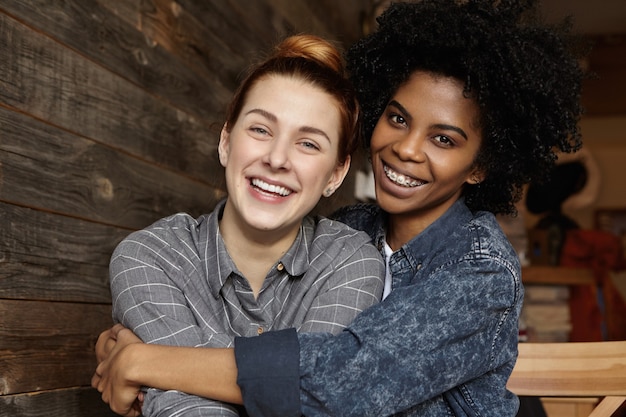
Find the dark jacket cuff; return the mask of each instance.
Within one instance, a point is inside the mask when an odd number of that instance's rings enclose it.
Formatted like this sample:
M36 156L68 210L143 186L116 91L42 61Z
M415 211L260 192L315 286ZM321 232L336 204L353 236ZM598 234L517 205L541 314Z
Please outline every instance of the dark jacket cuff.
M237 383L241 389L245 408L249 415L257 417L301 417L299 390L300 381L299 368L299 343L295 329L284 330L265 333L257 337L246 338L242 337L235 338L235 354L238 371Z

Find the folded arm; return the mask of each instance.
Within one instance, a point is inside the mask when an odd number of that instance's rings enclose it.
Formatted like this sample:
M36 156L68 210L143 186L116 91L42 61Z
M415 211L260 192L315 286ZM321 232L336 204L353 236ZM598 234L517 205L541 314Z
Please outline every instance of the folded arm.
M199 325L185 291L198 292L197 288L185 287L185 281L202 282L192 269L184 270L191 262L184 262L180 259L192 258L194 253L171 249L168 242L175 242L174 237L157 235L151 230L144 230L131 235L120 244L114 253L110 264L114 320L134 331L143 341L152 344L180 346L207 346L226 347L232 345L233 337L228 335L217 324L217 316L208 317L205 327ZM148 387L142 412L145 416L154 417L169 415L176 410L189 412L193 410L204 415L227 417L238 416L237 410L231 405L174 391L166 392L151 384L144 382L143 386ZM146 346L131 346L119 360L125 359L124 367L114 374L125 373L118 378L133 382L142 370L160 372L157 362L148 362L146 357L153 361L160 360L158 350L150 350L144 355L131 355L137 362L131 364L128 358L136 349L147 350ZM166 364L178 363L178 358L173 358Z
M140 415L136 401L142 386L152 386L165 390L174 389L229 403L242 404L241 393L236 381L237 373L233 349L227 348L192 348L145 344L127 329L119 324L102 333L97 343L96 350L99 363L92 381L92 386L102 393L103 400L108 403L113 411L124 416L135 417Z

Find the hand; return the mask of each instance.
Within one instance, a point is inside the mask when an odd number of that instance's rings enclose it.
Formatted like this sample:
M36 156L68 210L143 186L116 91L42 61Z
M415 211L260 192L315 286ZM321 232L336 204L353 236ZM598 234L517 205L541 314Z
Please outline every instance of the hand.
M102 332L99 336L96 343L95 349L97 364L99 364L107 358L115 345L117 341L116 338L116 334L113 327ZM115 326L121 326L120 324Z
M127 417L136 417L141 415L141 408L143 404L143 392L140 391L141 385L132 381L130 374L131 367L134 363L131 352L126 348L130 345L143 343L133 332L119 324L110 329L103 331L100 335L96 344L96 354L98 365L92 378L91 385L101 393L103 401L108 404L114 412Z

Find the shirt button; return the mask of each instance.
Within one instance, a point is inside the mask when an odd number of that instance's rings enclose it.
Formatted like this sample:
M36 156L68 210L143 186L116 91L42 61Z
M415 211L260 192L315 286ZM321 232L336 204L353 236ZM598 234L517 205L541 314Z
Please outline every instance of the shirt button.
M276 267L278 271L282 271L284 270L284 266L281 261L280 263L278 263L277 267Z
M422 265L422 264L418 264L417 267L418 272L420 269L421 271Z
M262 327L258 327L257 332L258 335L261 335L263 332L264 331Z

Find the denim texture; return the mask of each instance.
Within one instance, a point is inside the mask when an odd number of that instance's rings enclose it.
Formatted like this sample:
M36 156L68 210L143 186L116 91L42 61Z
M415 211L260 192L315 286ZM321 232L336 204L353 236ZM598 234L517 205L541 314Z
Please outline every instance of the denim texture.
M300 401L283 391L283 417L290 415L350 417L419 416L425 417L466 416L513 417L519 406L518 398L506 389L506 383L516 361L518 338L518 321L523 298L520 267L518 257L492 214L485 212L472 213L460 199L438 220L392 255L390 265L393 281L392 293L382 302L365 310L341 334L290 333L300 341ZM368 233L381 251L384 240L385 214L373 205L358 205L341 210L337 219ZM271 380L251 370L238 368L246 406L254 404L252 416L272 416ZM272 331L238 352L237 356L252 355L251 363L265 360L280 368L286 355L272 357ZM290 374L287 370L281 370L280 375Z

